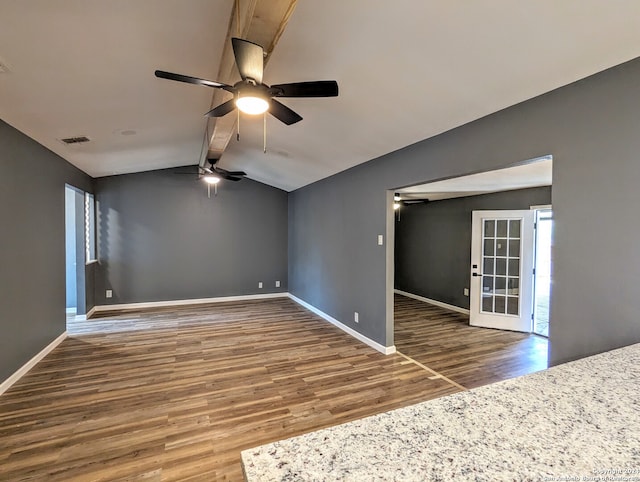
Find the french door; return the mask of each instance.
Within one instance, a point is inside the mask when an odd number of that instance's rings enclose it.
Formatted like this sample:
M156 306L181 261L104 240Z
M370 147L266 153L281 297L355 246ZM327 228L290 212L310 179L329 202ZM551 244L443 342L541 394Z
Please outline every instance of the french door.
M532 313L534 242L534 210L506 210L504 211L474 211L472 216L471 278L470 293L470 325L475 326L525 332L532 332Z

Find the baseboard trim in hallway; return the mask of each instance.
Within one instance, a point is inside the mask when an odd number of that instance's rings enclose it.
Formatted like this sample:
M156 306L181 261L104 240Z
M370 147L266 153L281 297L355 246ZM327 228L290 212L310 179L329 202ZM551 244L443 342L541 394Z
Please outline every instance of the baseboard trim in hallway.
M470 310L446 303L428 298L418 295L400 290L394 288L394 293L410 298L430 304L436 306L453 311L463 314L470 315Z
M397 354L409 361L415 364L421 368L435 375L429 379L442 379L463 391L467 391L468 389L454 381L430 368L414 359L398 351L396 351Z

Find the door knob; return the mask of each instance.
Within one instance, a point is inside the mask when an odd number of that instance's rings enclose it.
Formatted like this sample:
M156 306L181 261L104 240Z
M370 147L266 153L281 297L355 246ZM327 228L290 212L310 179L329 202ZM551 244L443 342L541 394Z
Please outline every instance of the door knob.
M472 272L472 276L475 277L481 276L479 274L474 272L473 274Z

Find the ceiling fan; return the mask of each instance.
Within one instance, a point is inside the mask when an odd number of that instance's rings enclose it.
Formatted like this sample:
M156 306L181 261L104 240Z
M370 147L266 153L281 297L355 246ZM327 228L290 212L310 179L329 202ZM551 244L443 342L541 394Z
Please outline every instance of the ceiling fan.
M207 184L207 189L208 197L211 198L211 187L214 186L214 196L218 193L217 184L223 179L236 182L242 180L247 174L243 171L231 171L221 168L216 165L219 159L209 158L207 160L211 167L205 166L197 165L197 172L190 171L178 171L173 173L178 174L192 175L197 174L197 180L203 179Z
M206 166L196 165L197 171L188 170L184 171L184 170L174 172L174 174L190 175L192 176L197 175L197 180L201 179L210 184L217 184L223 179L236 182L241 180L248 174L243 171L231 171L221 168L216 165L218 163L219 159L208 158L207 161L210 166Z
M232 93L234 98L219 105L204 115L211 117L221 117L233 111L236 107L244 113L257 115L268 112L286 125L290 125L302 120L301 116L291 109L278 101L277 97L303 98L320 97L334 97L338 95L338 83L334 80L314 81L272 85L263 84L264 56L263 47L255 43L239 38L232 38L232 45L236 64L242 80L232 86L219 82L158 70L154 71L157 77L172 80L222 89Z
M223 179L236 182L242 180L247 174L243 171L229 171L219 167L216 165L219 159L208 158L207 161L211 167L200 167L200 169L209 175L211 180L218 176ZM208 183L207 175L205 175L204 178Z

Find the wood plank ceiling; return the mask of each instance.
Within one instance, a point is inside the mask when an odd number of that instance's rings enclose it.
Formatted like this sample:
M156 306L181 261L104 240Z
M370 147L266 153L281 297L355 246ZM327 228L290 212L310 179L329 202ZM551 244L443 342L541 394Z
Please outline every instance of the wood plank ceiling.
M215 80L232 85L240 80L231 44L231 37L237 37L245 39L263 46L265 53L264 62L266 66L274 49L286 26L297 4L297 0L235 0L230 20L217 78ZM208 153L208 157L219 159L225 150L236 130L238 116L230 114L220 118L211 118L210 125L210 139ZM228 92L221 89L216 89L212 97L211 108L231 99L232 95Z

